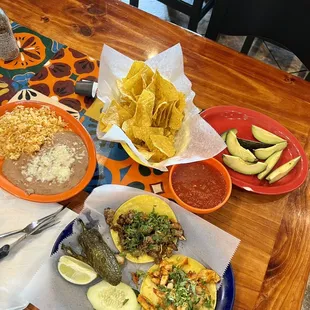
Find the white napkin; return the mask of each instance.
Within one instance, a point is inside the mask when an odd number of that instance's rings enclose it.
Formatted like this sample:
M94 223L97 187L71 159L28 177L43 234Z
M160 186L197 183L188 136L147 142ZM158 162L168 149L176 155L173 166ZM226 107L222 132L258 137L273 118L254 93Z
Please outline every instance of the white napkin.
M28 301L18 295L30 281L43 262L47 260L51 252L54 243L60 233L72 220L76 218L77 214L69 209L61 212L58 218L61 222L58 224L35 236L30 236L11 251L8 256L0 260L0 310L17 309L22 309L28 305ZM24 227L31 222L57 211L61 206L56 203L38 203L22 200L15 197L0 189L0 234L6 232ZM17 235L0 239L0 247L11 243L23 235L19 234Z

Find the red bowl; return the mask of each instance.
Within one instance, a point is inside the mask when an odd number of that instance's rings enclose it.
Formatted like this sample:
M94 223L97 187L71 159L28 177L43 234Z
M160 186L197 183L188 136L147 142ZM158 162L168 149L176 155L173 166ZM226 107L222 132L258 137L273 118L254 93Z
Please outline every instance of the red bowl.
M216 206L212 208L204 209L194 207L188 204L181 200L174 190L173 186L172 177L173 173L175 170L180 164L176 165L173 165L169 173L169 184L171 191L173 194L174 198L179 205L188 210L194 213L199 214L207 214L215 211L222 207L228 200L231 194L232 186L232 182L229 174L226 168L217 160L213 158L209 158L211 159L204 160L200 162L207 163L213 167L217 170L223 175L226 185L226 191L224 200Z

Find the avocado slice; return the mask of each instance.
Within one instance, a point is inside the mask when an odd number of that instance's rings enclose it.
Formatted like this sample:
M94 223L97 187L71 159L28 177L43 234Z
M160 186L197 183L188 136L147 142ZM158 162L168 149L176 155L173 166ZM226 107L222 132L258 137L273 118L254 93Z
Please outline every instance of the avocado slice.
M299 161L301 157L302 156L299 156L295 158L279 167L271 173L270 174L266 179L270 182L268 183L271 184L279 180L287 175L296 165Z
M248 163L236 156L234 156L223 154L223 162L230 168L237 172L248 175L254 175L259 173L265 170L267 166L267 163L257 162L254 164Z
M252 162L256 162L257 160L253 153L246 149L241 146L238 141L236 135L233 131L229 131L227 135L226 142L228 150L229 151L231 155L240 157L242 159L245 161Z
M258 179L262 180L265 176L269 174L269 173L273 168L276 164L280 158L282 154L283 150L281 150L276 152L269 157L267 159L265 162L267 164L267 168L262 172L258 174Z
M264 142L255 141L251 140L243 139L237 137L239 144L243 147L251 150L261 148L266 148L272 146L273 144L264 143ZM229 131L235 132L236 136L238 132L237 129L233 128L226 131L221 134L222 139L226 142L227 135Z
M286 140L285 142L283 142L279 143L267 148L262 148L254 150L254 152L255 156L259 159L264 160L271 156L274 153L278 151L280 151L286 148L287 144Z
M280 143L285 141L285 140L270 132L264 129L254 125L252 125L252 133L255 138L259 141L269 144L275 144Z
M226 141L227 135L229 131L233 131L236 135L238 131L236 130L238 129L232 128L234 129L230 129L222 133L221 136L225 143Z

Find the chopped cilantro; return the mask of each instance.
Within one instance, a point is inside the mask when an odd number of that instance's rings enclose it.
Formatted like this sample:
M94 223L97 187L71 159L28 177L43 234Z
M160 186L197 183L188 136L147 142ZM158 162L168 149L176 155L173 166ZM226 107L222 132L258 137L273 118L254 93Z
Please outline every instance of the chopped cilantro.
M142 270L137 270L136 273L137 277L138 275L139 280L145 278L147 276L147 272Z
M126 258L126 255L128 255L124 252L120 252L118 255L124 258Z
M129 300L128 298L124 300L122 305L124 306Z
M151 213L147 214L143 212L132 210L122 216L118 223L114 228L119 232L121 245L124 251L136 257L140 256L143 254L148 254L155 258L159 262L165 254L162 250L163 246L168 251L175 248L178 240L175 227L173 229L172 223L167 215L163 215L156 213L154 208Z
M166 294L163 301L166 308L171 305L183 307L188 310L195 310L200 309L202 305L205 307L211 308L214 303L210 296L206 296L205 294L199 295L196 292L197 282L189 279L185 271L178 267L174 266L170 273L168 282L173 283L173 288L168 288L167 286L159 285L158 290Z
M211 297L207 297L207 298L204 302L204 307L211 308L213 303L212 304L212 300Z

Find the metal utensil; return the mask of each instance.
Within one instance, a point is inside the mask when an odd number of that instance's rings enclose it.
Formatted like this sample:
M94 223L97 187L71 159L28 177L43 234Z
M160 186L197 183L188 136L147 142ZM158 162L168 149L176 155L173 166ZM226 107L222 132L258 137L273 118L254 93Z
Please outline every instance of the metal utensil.
M35 233L41 229L40 233L41 232L46 229L56 224L56 220L55 218L51 218L46 220L37 226L31 231L27 234L25 234L14 242L10 244L7 244L1 247L0 250L0 259L1 259L7 256L12 249L14 247L18 244L24 240L29 236Z
M58 222L53 221L53 222L46 224L41 227L37 230L32 233L31 235L35 235L39 234L43 231L47 229L56 225L62 221L56 221Z
M53 213L49 215L39 219L36 221L32 222L22 229L18 230L11 231L6 233L0 234L0 238L2 238L14 235L19 233L23 233L28 234L35 228L44 221L51 218L55 218L58 214L64 210L66 206L63 206L62 208Z

